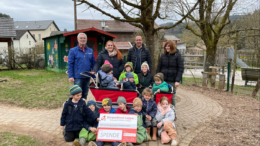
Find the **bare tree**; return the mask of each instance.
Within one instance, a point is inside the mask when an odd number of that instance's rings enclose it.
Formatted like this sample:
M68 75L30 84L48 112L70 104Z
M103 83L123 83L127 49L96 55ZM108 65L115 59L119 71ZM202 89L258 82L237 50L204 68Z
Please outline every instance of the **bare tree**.
M87 4L88 8L92 8L99 12L116 20L123 22L127 22L134 26L138 27L139 28L143 31L145 38L146 42L144 42L149 50L151 54L152 60L155 60L155 56L154 35L160 30L173 28L182 22L186 17L190 15L193 10L195 9L198 4L198 2L194 4L191 9L184 11L182 11L181 17L177 22L170 26L167 26L155 28L154 24L156 19L160 19L164 20L168 18L168 14L170 11L169 7L168 7L171 1L169 0L100 0L98 5L95 5L88 0L79 0L81 5L82 4ZM122 18L118 17L103 9L104 7L108 9L113 9L117 11L121 16L122 14ZM152 73L155 73L156 67L154 62L152 65ZM176 0L176 4L180 5L183 1L179 0L179 2Z
M203 0L199 1L198 9L188 16L186 20L187 22L192 21L196 24L199 29L199 31L198 31L194 29L187 23L186 28L186 29L190 30L193 34L201 38L206 46L207 50L206 51L206 61L204 69L205 71L209 71L209 66L213 66L215 61L217 46L218 43L221 36L221 33L225 26L227 26L230 22L229 18L231 10L232 10L237 1L237 0ZM186 4L183 9L190 9L190 5Z

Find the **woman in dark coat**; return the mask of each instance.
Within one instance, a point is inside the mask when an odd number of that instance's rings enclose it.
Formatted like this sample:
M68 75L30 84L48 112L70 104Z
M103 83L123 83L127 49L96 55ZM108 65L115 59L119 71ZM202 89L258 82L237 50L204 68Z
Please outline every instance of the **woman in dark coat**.
M176 90L179 85L180 80L181 80L184 68L184 65L183 60L181 54L177 48L175 42L171 40L169 40L165 43L164 48L164 54L161 55L158 65L157 69L157 73L160 72L164 74L164 79L167 83L172 85L173 86L173 90L176 91ZM175 108L176 108L176 99L175 94L174 94L171 101Z
M113 67L113 76L118 80L119 77L121 72L122 72L124 68L124 64L125 64L123 60L122 56L120 52L114 44L113 41L107 41L106 45L105 50L101 51L98 56L94 67L93 70L96 74L97 73L100 67L104 64L105 60L108 60Z

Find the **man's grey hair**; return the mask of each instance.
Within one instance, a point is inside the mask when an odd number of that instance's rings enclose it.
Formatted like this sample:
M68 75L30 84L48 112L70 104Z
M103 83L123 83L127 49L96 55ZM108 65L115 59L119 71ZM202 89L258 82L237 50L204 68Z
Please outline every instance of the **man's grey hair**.
M141 35L137 35L135 39L139 36L141 37L142 40L142 36Z
M79 38L79 36L83 34L84 35L85 35L87 39L87 35L84 33L79 33L77 36L78 40Z

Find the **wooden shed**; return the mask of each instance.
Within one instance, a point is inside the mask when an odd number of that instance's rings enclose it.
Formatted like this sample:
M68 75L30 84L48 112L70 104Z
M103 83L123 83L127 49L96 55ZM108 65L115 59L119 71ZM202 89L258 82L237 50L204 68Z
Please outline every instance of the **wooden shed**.
M87 36L87 46L93 50L96 59L98 54L98 53L103 50L105 45L108 40L112 40L112 42L114 38L118 38L118 37L114 35L92 27L87 29L78 30L70 32L56 32L52 33L50 37L48 37L44 38L45 61L45 65L47 70L55 71L56 72L65 73L68 68L68 54L70 49L78 45L77 36L80 33L85 33Z

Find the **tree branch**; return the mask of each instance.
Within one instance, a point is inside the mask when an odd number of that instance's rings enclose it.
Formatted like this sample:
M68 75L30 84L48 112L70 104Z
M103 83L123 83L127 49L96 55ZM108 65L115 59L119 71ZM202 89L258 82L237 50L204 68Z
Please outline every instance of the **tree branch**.
M128 0L121 0L121 1L130 6L135 7L133 8L143 9L146 7L138 5L137 5L127 1Z
M186 28L186 29L190 30L193 34L201 38L202 35L196 32L195 31L195 30L191 28L191 27L187 25Z
M182 23L183 20L187 18L185 17L187 17L192 13L190 12L194 11L198 4L201 0L198 0L198 1L193 7L187 14L182 16L183 18L174 24L175 25L169 26L159 27L153 30L153 33L155 33L161 29L168 29L173 28L179 24Z
M91 3L87 1L83 0L82 1L82 3L84 3L88 5L90 7L100 12L105 15L110 17L116 20L124 22L140 22L141 19L139 18L132 18L124 13L122 9L121 10L121 5L119 8L114 6L115 8L116 9L123 15L125 19L121 19L112 15L111 14L104 11L99 8ZM114 0L110 0L112 1L116 2Z
M158 17L161 3L161 0L158 0L157 3L156 9L154 15L152 16L152 20L154 20Z

